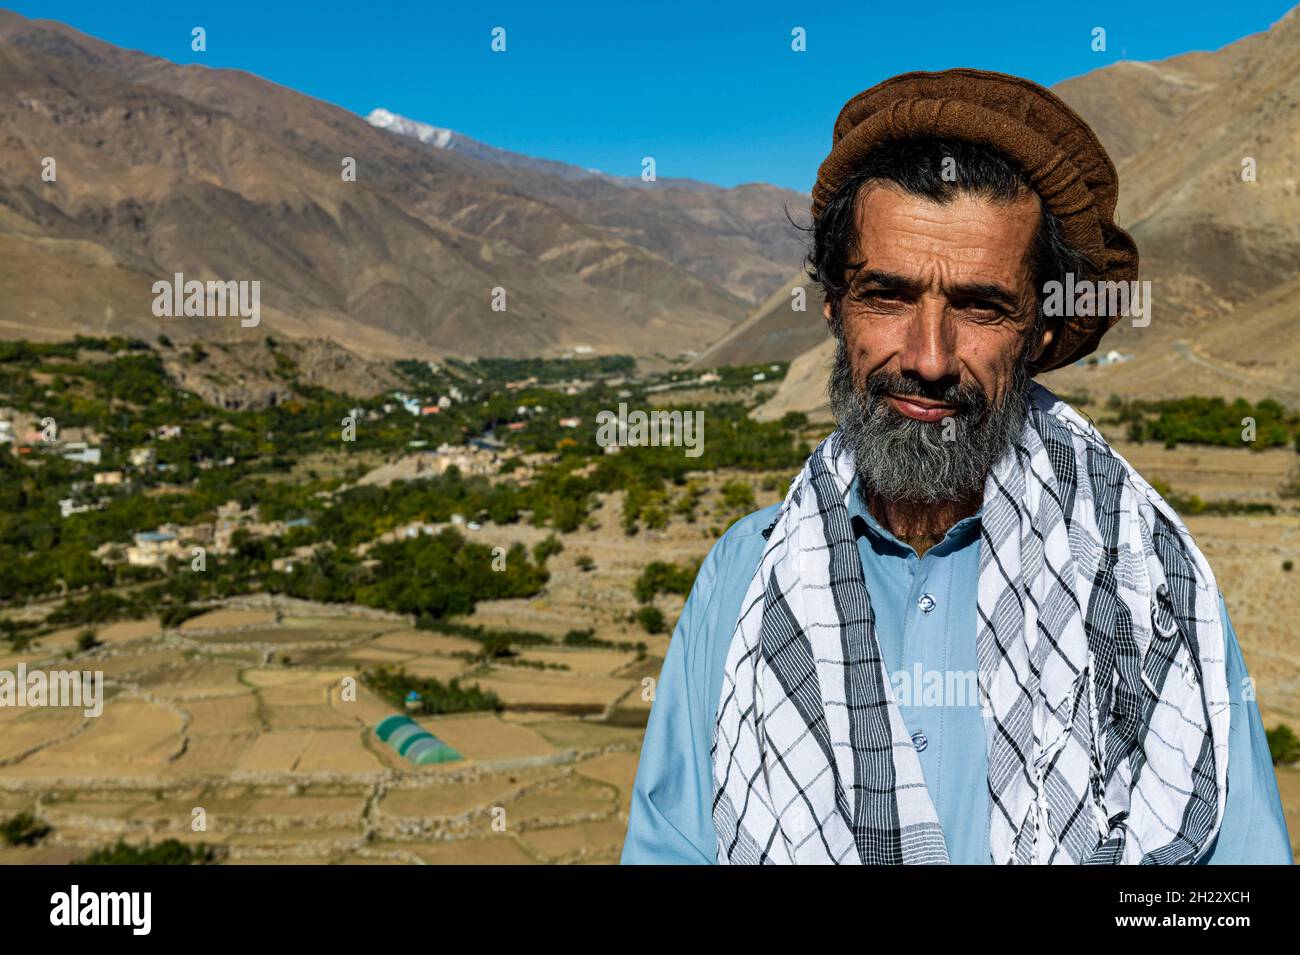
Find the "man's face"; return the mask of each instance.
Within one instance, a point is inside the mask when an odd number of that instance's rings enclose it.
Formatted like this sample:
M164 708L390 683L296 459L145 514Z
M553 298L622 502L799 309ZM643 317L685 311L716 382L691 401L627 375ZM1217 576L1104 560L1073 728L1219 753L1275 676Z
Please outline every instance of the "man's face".
M889 499L956 500L980 490L987 470L1019 430L1025 412L1021 396L1029 378L1027 363L1050 341L1050 330L1031 342L1027 338L1037 311L1029 251L1040 219L1039 200L1032 192L1006 203L960 194L944 205L910 194L890 184L873 184L866 189L857 209L858 240L855 261L865 263L849 277L849 291L841 305L839 353L831 383L832 407L869 486Z

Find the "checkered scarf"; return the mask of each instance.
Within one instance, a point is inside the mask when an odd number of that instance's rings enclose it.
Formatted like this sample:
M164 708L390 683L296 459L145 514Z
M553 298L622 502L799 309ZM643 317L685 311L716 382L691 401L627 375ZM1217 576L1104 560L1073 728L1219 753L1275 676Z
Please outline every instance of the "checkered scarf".
M985 486L977 612L978 681L987 739L991 859L992 863L1190 863L1198 858L1217 834L1225 799L1229 715L1222 623L1213 573L1178 516L1085 419L1036 383L1027 392L1028 414L1019 438L992 469ZM729 650L713 739L714 819L720 863L948 863L946 841L882 659L872 606L846 504L856 469L838 431L820 445L790 486L746 595Z

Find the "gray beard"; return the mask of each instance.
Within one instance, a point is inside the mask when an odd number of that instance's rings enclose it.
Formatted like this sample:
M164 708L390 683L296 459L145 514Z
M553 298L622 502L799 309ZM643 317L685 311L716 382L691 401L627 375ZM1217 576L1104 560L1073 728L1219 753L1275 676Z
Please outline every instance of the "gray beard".
M847 349L841 333L829 384L830 405L847 446L852 452L863 493L875 492L891 502L928 503L968 500L983 490L987 474L1020 434L1027 414L1025 393L1032 379L1026 349L1016 363L1007 397L994 406L976 382L940 386L912 377L877 371L860 387L855 385ZM957 410L949 420L927 423L901 414L885 398L887 394L918 396L953 405Z

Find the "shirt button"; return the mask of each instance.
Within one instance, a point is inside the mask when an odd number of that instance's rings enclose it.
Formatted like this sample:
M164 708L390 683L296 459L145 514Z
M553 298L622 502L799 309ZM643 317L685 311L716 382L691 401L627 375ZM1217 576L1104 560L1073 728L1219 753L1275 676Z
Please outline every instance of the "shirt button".
M911 738L915 748L919 752L925 750L928 745L928 738L923 731L918 731L912 734Z
M927 593L921 595L918 600L918 605L923 613L929 613L936 607L936 602L932 595Z

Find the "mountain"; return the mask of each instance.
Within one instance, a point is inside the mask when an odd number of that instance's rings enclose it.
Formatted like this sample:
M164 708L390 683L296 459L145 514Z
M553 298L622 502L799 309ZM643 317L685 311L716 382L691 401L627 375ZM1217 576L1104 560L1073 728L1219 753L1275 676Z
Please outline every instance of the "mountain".
M761 184L722 189L670 182L654 190L630 189L599 176L572 179L544 163L528 168L432 145L374 126L363 118L243 72L184 66L98 41L61 24L0 13L0 156L6 175L0 185L0 336L53 338L80 332L236 340L267 335L327 339L370 356L451 355L517 356L559 354L584 344L599 352L645 354L698 350L725 333L784 280L799 258L800 238L783 220L782 207L806 205L807 196ZM260 282L261 321L244 329L236 318L155 318L152 285L179 272L188 280ZM505 290L505 311L492 309L495 289ZM344 178L347 161L355 161L355 182Z
M532 158L484 145L455 132L386 113L382 122L376 124L372 110L371 124L418 141L431 150L469 156L501 168L481 173L500 177L503 186L550 206L607 235L658 255L717 285L743 301L742 309L760 303L785 282L791 267L804 255L804 239L790 224L785 212L806 210L811 197L762 183L745 184L728 189L687 179L663 178L647 184L638 178L613 176L550 160Z
M491 146L449 129L410 119L381 108L375 108L365 118L372 126L414 139L435 149L453 151L471 158L515 169L525 169L543 173L567 180L582 180L597 179L629 188L675 188L702 191L722 191L722 187L689 179L667 178L646 182L638 177L612 176L598 170L585 168L562 162L535 157Z
M1249 36L1214 53L1194 52L1156 63L1119 63L1060 84L1054 89L1091 124L1116 162L1120 178L1119 221L1133 234L1141 254L1141 279L1151 281L1154 304L1149 326L1138 328L1123 320L1106 336L1102 351L1116 350L1129 359L1118 364L1071 366L1044 375L1045 383L1058 390L1154 398L1198 394L1275 399L1300 408L1297 264L1300 260L1300 179L1294 159L1300 152L1300 11L1297 7L1264 33ZM821 325L819 313L792 313L787 305L763 316L760 308L727 337L750 345L727 350L724 357L737 363L784 335L794 346L809 321ZM824 381L799 383L792 375L773 408L813 410L824 401ZM1257 180L1243 181L1243 160L1253 160ZM764 333L748 340L739 331L755 323ZM765 350L763 359L795 357ZM819 298L809 281L809 300Z
M745 319L704 351L691 365L704 368L788 360L818 346L829 337L828 327L822 317L820 293L808 280L806 273L801 272L789 280ZM803 289L803 311L796 310L793 294L796 289Z
M766 402L751 413L751 417L760 421L774 421L791 411L806 413L814 421L825 422L834 420L830 409L827 384L835 353L835 341L828 335L819 343L794 359L776 393Z

